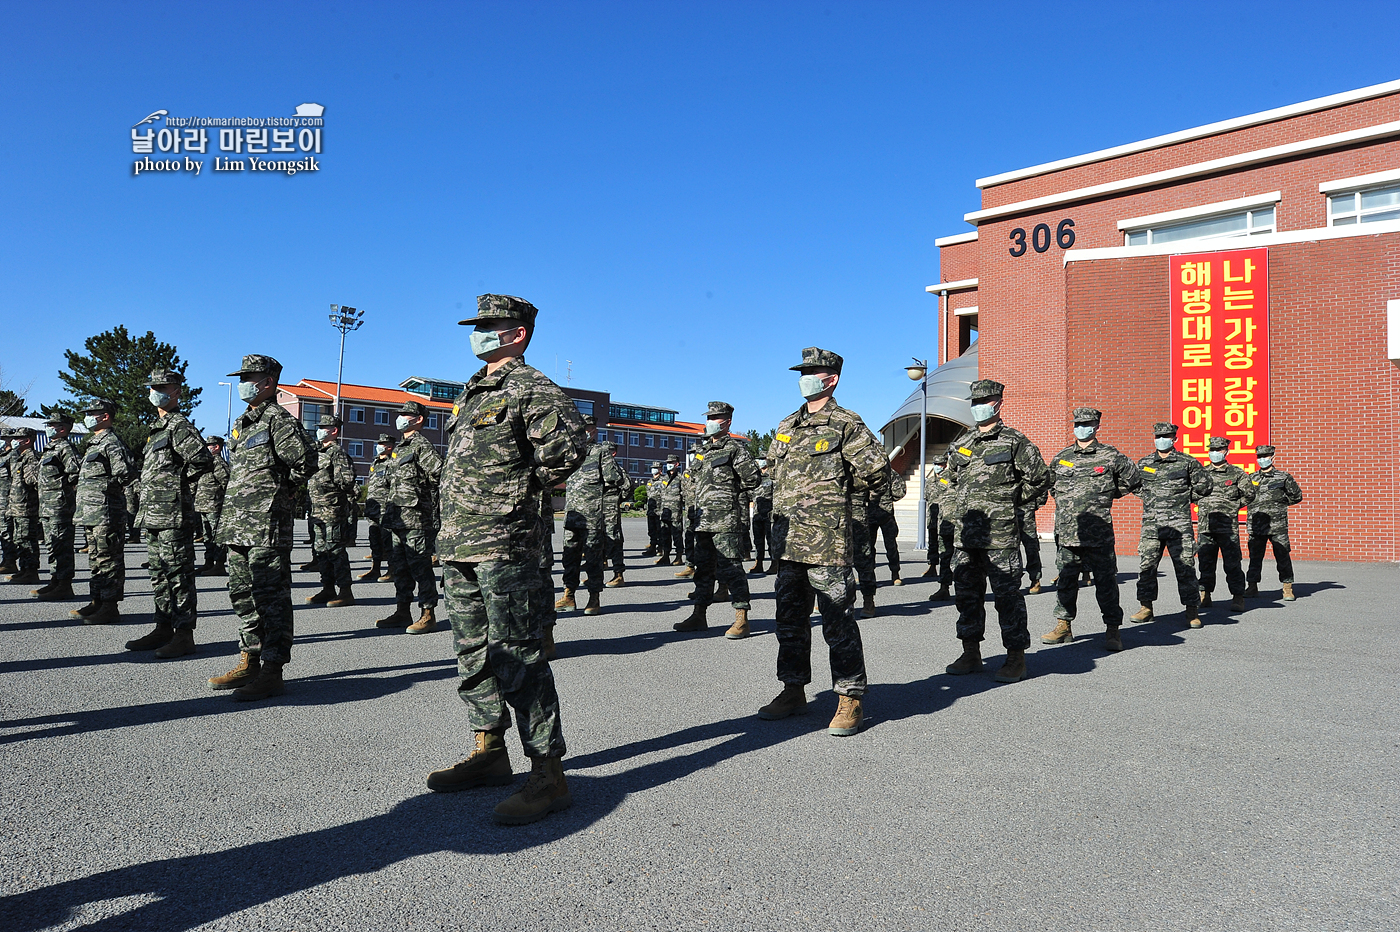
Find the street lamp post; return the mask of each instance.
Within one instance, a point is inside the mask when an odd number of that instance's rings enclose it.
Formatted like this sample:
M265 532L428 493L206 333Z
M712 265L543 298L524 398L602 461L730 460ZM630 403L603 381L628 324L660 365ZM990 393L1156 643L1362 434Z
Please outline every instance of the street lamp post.
M226 442L231 430L231 407L232 383L220 381L218 384L228 387L228 397L226 415L226 427L225 436Z
M353 307L331 304L332 312L329 316L330 322L341 332L340 348L334 411L335 416L339 417L341 413L341 391L343 368L345 337L347 333L357 330L363 325L363 316L364 312Z
M919 381L921 385L922 404L919 431L920 463L919 510L917 541L917 549L926 549L927 502L926 497L926 460L927 446L925 433L927 425L927 361L914 358L912 365L906 367L906 373L911 380Z

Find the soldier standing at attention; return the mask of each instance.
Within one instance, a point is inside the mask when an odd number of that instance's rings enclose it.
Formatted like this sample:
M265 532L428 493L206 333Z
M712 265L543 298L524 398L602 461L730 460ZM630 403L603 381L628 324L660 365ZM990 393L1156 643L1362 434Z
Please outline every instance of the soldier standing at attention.
M228 551L230 601L240 620L240 661L230 672L207 680L213 690L233 690L236 701L260 700L284 692L282 668L289 660L294 635L291 553L294 542L295 488L317 468L316 449L299 420L275 402L282 365L270 356L251 354L243 357L241 368L229 375L239 377L238 394L249 408L235 421L231 437L231 472L219 529L219 541Z
M1295 601L1291 549L1288 536L1288 507L1302 503L1303 495L1294 477L1274 467L1275 446L1263 445L1256 448L1258 471L1251 481L1257 492L1249 512L1249 559L1247 597L1259 597L1258 585L1262 577L1262 564L1266 546L1272 545L1285 601Z
M577 607L575 596L580 584L581 571L587 582L589 597L583 614L596 615L601 612L600 595L603 586L605 547L604 495L606 487L625 481L615 460L609 452L608 441L594 440L589 445L581 465L567 478L565 498L565 539L562 555L562 581L565 592L555 604L556 610L572 610ZM595 421L591 415L583 418L586 432L594 431Z
M185 377L173 369L154 370L147 381L150 403L158 409L144 450L141 475L142 497L137 523L145 532L155 611L153 631L142 638L127 643L128 650L155 650L162 660L194 653L197 610L193 532L198 519L195 510L195 490L199 477L213 469L212 458L201 435L178 410Z
M1041 580L1043 572L1036 512L1048 502L1048 491L1018 507L1021 530L1021 546L1024 551L1025 572L1029 583L1028 594L1038 594L1042 591Z
M658 519L660 524L660 555L654 565L679 565L683 563L683 503L678 465L675 457L668 457L665 470L660 480Z
M755 555L754 565L748 570L750 574L765 575L765 554L771 551L771 522L773 502L773 482L768 469L768 462L766 458L758 458L756 462L760 471L760 483L753 496L754 508L751 523L751 529Z
M69 438L73 421L67 413L58 412L46 421L45 433L48 443L39 460L40 515L48 547L51 582L29 593L41 600L55 601L73 598L74 557L76 488L80 467L80 458Z
M447 424L448 448L441 486L443 525L440 537L446 598L461 677L457 693L466 704L476 748L464 762L428 775L428 788L441 792L511 783L512 771L503 737L515 709L519 736L533 767L524 788L494 807L497 822L523 825L572 805L561 761L566 751L554 678L545 654L540 621L550 594L543 585L540 569L540 498L580 465L588 451L588 436L575 405L555 384L521 358L535 327L536 307L517 297L490 294L478 297L478 315L460 323L475 326L471 336L473 353L487 364L469 379Z
M88 545L90 576L90 603L69 613L89 624L109 624L120 620L118 603L123 600L125 575L124 546L126 520L124 485L134 478L135 472L128 450L113 429L115 404L103 399L95 399L82 411L89 434L77 485L77 521L85 528Z
M660 508L660 493L663 483L661 467L659 463L653 463L650 469L650 477L645 484L647 493L646 504L646 514L648 530L649 544L641 553L641 557L655 557L661 549Z
M371 552L372 566L365 573L358 575L360 580L373 582L382 578L381 568L388 560L387 552L391 545L392 534L381 526L389 496L389 481L388 476L392 453L396 444L395 440L390 434L380 433L375 449L375 457L371 464L364 486L364 515L368 523L368 535Z
M690 578L695 575L694 556L695 552L694 539L696 516L694 469L696 465L695 454L692 452L687 454L686 466L681 470L680 485L682 501L683 533L683 547L686 568L673 574L677 578Z
M436 577L432 566L429 534L437 519L436 506L443 461L433 446L420 432L427 415L427 408L417 401L406 401L400 410L395 423L403 438L392 453L389 475L390 492L381 525L391 533L390 568L396 588L396 611L375 623L378 628L410 628L415 635L436 630L435 607L437 603ZM410 612L416 582L421 616L414 622Z
M9 491L12 478L11 464L12 448L8 430L0 429L0 574L13 574L19 572L14 563L13 523L8 514Z
M1209 448L1210 463L1204 467L1213 484L1210 494L1202 499L1198 508L1200 525L1198 559L1202 607L1209 606L1215 582L1216 553L1223 561L1228 589L1232 596L1230 611L1245 611L1246 582L1242 566L1238 526L1238 511L1255 500L1256 489L1249 476L1239 467L1226 461L1229 443L1225 437L1211 437Z
M319 417L317 439L319 444L317 469L307 482L312 509L313 547L321 578L322 589L305 600L309 603L338 607L354 605L349 559L346 547L345 532L352 513L355 492L354 469L349 457L339 445L341 421L336 415L328 414Z
M206 438L206 445L211 457L213 468L208 472L201 475L196 485L195 504L202 526L205 545L205 562L198 572L197 576L210 577L227 576L226 561L226 550L217 543L217 531L229 477L230 469L223 457L224 439L216 435Z
M951 598L953 546L955 533L951 515L951 481L948 475L946 453L935 454L932 466L933 477L926 487L929 509L927 540L929 568L923 575L938 575L940 588L929 597L929 601L944 601Z
M1026 676L1025 650L1030 644L1024 595L1020 588L1022 569L1018 504L1038 498L1054 480L1036 446L1022 433L1004 424L1000 416L1005 386L987 378L971 383L971 405L976 427L960 435L949 451L952 517L955 528L955 550L952 569L958 610L957 633L964 646L962 655L945 669L951 675L963 675L982 668L980 645L985 629L984 593L990 580L1007 658L993 678L1002 683L1017 682Z
M876 615L875 596L877 585L875 574L876 559L875 554L878 532L871 524L870 518L872 503L870 490L864 490L857 493L852 504L851 526L854 552L853 558L858 588L862 596L863 606L861 612L862 618L872 618Z
M39 515L39 460L33 449L36 435L30 427L10 431L9 437L16 442L10 456L11 483L8 500L8 513L13 529L13 544L17 571L8 577L7 582L19 584L40 582L38 573L41 530Z
M886 557L891 574L891 586L902 586L898 540L899 527L894 511L895 503L903 499L907 491L907 483L903 476L892 469L890 481L885 487L878 498L872 497L870 507L870 524L872 535L872 550L878 549L877 535L882 535Z
M617 445L611 442L605 442L606 455L613 463L616 469L605 475L603 498L604 536L604 559L613 566L613 577L604 584L608 587L619 587L623 585L625 568L622 516L623 503L631 500L634 485L622 466L616 463Z
M705 439L698 449L694 471L697 519L694 548L696 602L690 617L672 626L677 632L703 631L708 625L706 618L708 606L715 597L716 580L727 589L735 615L733 624L725 633L729 639L740 639L748 636L749 589L742 562L742 532L748 523L748 512L744 502L744 492L758 488L759 472L747 445L729 435L734 407L723 401L711 401L708 405L705 427Z
M1143 624L1154 617L1153 604L1158 594L1157 569L1164 550L1169 554L1177 581L1179 596L1191 627L1201 628L1199 613L1200 598L1195 567L1196 542L1191 520L1191 503L1205 497L1212 489L1212 480L1197 459L1173 448L1178 429L1174 424L1159 422L1154 425L1155 452L1140 459L1137 464L1143 481L1138 493L1143 503L1143 521L1140 543L1137 594L1142 608L1128 620Z
M1073 410L1075 443L1058 454L1050 467L1054 477L1053 493L1056 500L1055 526L1058 578L1055 628L1040 639L1046 645L1073 641L1072 626L1076 613L1081 571L1091 570L1096 588L1097 601L1106 625L1105 648L1110 651L1122 650L1120 631L1123 617L1117 583L1117 562L1111 509L1113 501L1139 489L1141 482L1139 470L1118 449L1097 441L1102 412L1084 406Z

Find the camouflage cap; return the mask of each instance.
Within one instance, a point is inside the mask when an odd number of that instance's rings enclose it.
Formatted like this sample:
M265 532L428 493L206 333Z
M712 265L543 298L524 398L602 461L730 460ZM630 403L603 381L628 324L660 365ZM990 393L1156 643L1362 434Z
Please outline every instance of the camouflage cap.
M590 415L584 415L583 420L585 427L590 430L594 429L596 426L596 419L594 415L588 414Z
M171 384L183 384L185 380L184 376L176 370L165 368L151 370L148 378L144 384L148 386Z
M809 369L822 368L830 369L840 374L844 360L839 354L816 347L807 347L802 350L802 362L797 365L790 367L791 371L805 371Z
M477 297L478 316L459 321L459 325L473 325L483 321L508 319L522 322L528 329L533 330L538 311L536 307L522 298L507 295L485 294Z
M8 434L9 438L14 439L28 439L32 440L37 437L37 433L33 428L25 427L18 427L10 430Z
M377 442L381 444L393 444L397 442L396 438L392 435L387 433L381 433L378 438Z
M418 417L426 417L428 413L427 407L416 401L405 401L397 413Z
M1073 419L1074 423L1088 423L1099 422L1102 417L1102 413L1097 409L1086 407L1078 407L1073 410Z
M242 357L242 365L240 369L228 374L230 376L261 375L270 374L279 377L283 366L274 358L270 356L257 354L250 354Z
M733 414L734 409L732 405L722 401L710 401L707 407L706 420L720 420L731 419Z
M670 465L678 465L678 460L676 456L672 455L667 458L666 462Z
M1171 423L1165 422L1155 422L1153 428L1154 436L1159 437L1175 437L1178 432L1178 426Z
M1270 457L1275 455L1277 449L1272 445L1261 445L1256 447L1255 454L1259 457Z
M225 446L225 439L218 435L211 435L205 439L206 445L212 445Z
M1005 388L1003 384L991 379L979 379L970 383L970 396L973 401L986 398L1000 397L1004 394Z
M45 425L62 426L71 427L73 424L73 417L66 412L58 411L48 417L45 421Z
M1229 450L1229 441L1226 437L1212 436L1209 442L1209 449L1213 451L1218 450Z
M78 411L82 414L115 414L116 410L116 406L111 400L100 398L94 398L84 407Z
M318 428L337 428L342 426L342 422L340 418L333 414L324 414L319 417Z
M939 465L946 465L948 461L948 456L946 452L936 453L933 459L934 464Z
M661 462L652 462L650 469L655 472L660 472L662 468Z

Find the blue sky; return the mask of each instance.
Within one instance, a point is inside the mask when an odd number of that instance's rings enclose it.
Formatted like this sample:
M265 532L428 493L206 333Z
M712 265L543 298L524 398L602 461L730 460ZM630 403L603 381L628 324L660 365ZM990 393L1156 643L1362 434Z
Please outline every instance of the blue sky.
M673 407L694 421L712 397L736 404L735 428L767 430L801 402L790 366L813 343L846 356L840 399L877 429L911 388L901 369L912 355L935 355L934 300L922 287L939 279L934 238L971 229L960 216L979 207L976 177L1400 77L1400 4L1129 4L677 3L291 4L8 4L1 48L0 308L3 381L36 403L59 399L63 350L119 323L176 344L205 392L197 421L222 429L225 375L245 352L271 353L285 364L284 379L334 378L339 338L326 318L332 301L366 309L367 326L347 340L345 381L392 386L411 374L466 379L478 366L458 321L485 290L525 296L542 310L528 360L561 382L571 359L575 386L610 391L615 399ZM327 107L321 172L298 175L131 176L130 125L159 107L181 116L282 116L308 100Z

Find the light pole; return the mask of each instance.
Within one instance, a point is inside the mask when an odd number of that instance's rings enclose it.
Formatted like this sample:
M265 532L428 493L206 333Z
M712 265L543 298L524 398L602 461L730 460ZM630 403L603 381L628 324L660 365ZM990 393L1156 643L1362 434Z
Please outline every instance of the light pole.
M231 407L232 383L220 381L219 384L228 388L228 398L226 414L226 430L225 435L226 443L228 437L231 432Z
M332 312L329 316L330 322L341 332L340 349L334 410L335 416L339 417L341 413L341 387L343 370L344 348L346 334L359 329L363 324L363 311L352 307L330 304Z
M917 549L926 549L927 502L926 497L926 460L927 446L925 433L927 424L927 361L914 358L912 365L906 367L906 372L910 380L920 381L922 401L919 435L920 456L919 513L917 540Z

